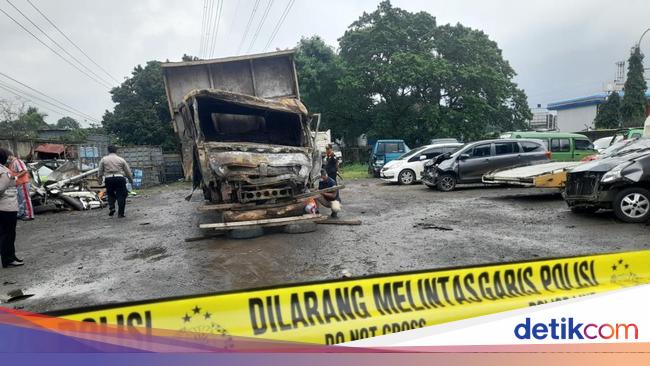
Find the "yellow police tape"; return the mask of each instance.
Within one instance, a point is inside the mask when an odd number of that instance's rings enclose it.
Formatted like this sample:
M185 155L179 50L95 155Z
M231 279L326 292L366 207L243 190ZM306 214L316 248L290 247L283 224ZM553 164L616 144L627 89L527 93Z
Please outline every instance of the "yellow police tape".
M129 326L135 326L268 339L306 342L320 344L334 344L509 310L577 297L650 282L650 250L618 253L462 268L415 272L247 291L152 301L146 303L117 305L100 310L59 313L65 319Z

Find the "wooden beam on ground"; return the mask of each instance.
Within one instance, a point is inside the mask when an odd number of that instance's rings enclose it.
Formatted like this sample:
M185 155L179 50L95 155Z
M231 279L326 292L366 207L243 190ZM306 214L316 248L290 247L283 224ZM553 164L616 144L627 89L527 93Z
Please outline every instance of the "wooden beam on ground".
M257 205L253 203L248 203L244 204L238 203L212 204L207 204L198 207L198 211L214 211L237 210L249 210L280 207L304 201L310 198L315 197L322 193L326 193L336 191L345 188L345 185L337 185L337 186L305 193L294 196L292 199L285 202Z
M306 215L299 216L276 218L235 222L217 223L201 224L198 226L202 229L206 229L225 230L243 228L278 226L286 225L294 223L319 220L323 218L323 216L318 214L304 214Z

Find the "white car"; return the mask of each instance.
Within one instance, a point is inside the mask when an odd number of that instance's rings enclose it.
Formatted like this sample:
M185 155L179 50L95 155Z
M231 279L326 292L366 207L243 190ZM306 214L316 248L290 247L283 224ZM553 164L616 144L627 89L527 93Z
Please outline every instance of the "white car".
M452 153L462 146L462 143L441 143L443 144L426 145L409 151L398 158L389 162L383 166L380 172L380 177L383 181L397 183L406 185L415 183L421 180L425 162L444 153Z

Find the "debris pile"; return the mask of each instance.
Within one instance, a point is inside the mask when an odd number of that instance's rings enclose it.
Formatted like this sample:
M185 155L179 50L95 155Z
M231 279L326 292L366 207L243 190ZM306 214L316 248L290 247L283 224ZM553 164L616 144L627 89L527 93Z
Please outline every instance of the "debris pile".
M96 176L97 169L81 172L73 161L56 161L40 161L29 164L31 175L32 188L30 194L35 210L39 212L65 210L65 209L84 210L104 207L102 197L104 192L100 192L101 186Z

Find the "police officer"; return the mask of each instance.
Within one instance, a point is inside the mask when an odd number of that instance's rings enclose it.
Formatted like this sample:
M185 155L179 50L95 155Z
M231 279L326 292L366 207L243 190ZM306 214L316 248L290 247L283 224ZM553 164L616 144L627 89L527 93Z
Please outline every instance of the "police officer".
M339 166L339 162L333 151L331 143L326 146L325 167L324 167L328 175L336 184L337 180L337 174Z
M109 154L101 159L98 170L98 174L100 179L104 178L104 182L108 199L109 209L109 216L113 216L115 212L115 203L117 200L118 210L118 218L125 218L125 206L128 193L126 185L127 179L132 185L133 181L132 173L128 164L124 159L117 155L117 147L110 145L107 147Z

